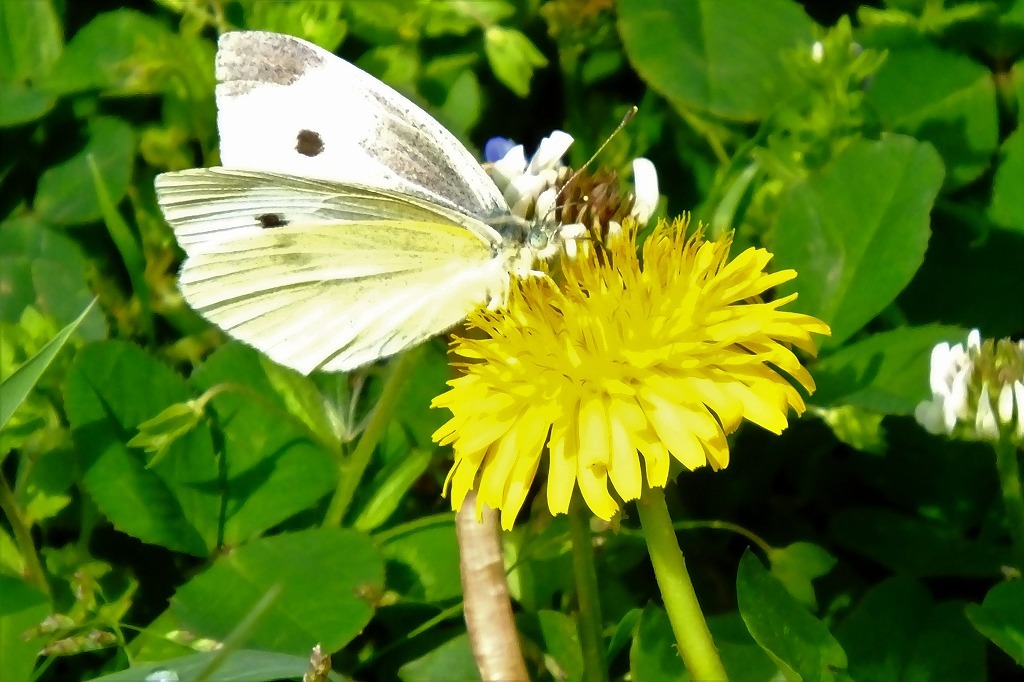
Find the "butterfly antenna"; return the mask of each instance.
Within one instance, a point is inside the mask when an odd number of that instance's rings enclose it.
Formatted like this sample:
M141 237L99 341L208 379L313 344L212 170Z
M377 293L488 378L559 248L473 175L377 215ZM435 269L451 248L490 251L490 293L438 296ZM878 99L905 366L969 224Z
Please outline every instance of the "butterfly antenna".
M560 199L562 194L585 169L600 155L616 135L631 121L638 111L638 107L634 104L626 113L621 121L610 135L605 140L591 157L578 169L573 174L565 183L559 192L558 198Z

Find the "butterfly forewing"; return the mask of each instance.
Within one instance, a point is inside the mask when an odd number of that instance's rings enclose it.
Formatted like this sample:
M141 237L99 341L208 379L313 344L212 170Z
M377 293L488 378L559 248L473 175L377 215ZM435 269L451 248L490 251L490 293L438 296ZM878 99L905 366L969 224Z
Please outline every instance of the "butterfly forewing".
M218 119L222 164L226 167L271 171L344 183L356 183L412 195L485 220L508 215L508 208L497 188L464 146L423 110L375 78L321 48L292 36L256 31L227 32L220 37L216 63Z

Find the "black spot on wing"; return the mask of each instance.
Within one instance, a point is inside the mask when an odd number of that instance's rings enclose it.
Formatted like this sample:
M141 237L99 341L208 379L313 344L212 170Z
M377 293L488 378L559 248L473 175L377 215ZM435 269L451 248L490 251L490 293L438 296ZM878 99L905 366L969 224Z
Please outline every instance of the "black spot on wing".
M301 154L310 157L314 157L320 154L324 149L324 143L322 138L317 132L305 129L299 131L295 149Z
M260 214L254 217L260 224L262 228L266 229L286 226L288 222L281 214L271 213Z

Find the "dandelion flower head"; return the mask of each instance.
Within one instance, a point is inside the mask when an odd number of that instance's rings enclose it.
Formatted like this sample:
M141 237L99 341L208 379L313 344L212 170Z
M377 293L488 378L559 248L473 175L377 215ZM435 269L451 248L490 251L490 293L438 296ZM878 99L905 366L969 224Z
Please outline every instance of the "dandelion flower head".
M501 509L502 526L510 529L544 460L547 464L547 505L553 514L566 512L576 486L595 515L609 520L625 501L638 498L644 486L665 487L672 458L690 470L706 465L718 470L729 464L728 436L745 418L777 434L787 426L787 411L804 412L804 401L790 380L812 392L813 380L790 347L815 353L811 334L829 334L828 325L810 316L779 310L796 295L762 303L759 296L796 276L792 269L772 274L764 271L772 255L762 249L748 249L729 262L730 237L706 241L701 230L687 238L685 221L661 222L637 254L635 222L627 220L623 231L590 249L588 257L560 259L564 281L557 286L547 278L529 278L514 283L505 309L476 311L468 322L483 338L455 338L452 349L464 371L432 405L450 410L453 417L433 435L437 442L453 446L455 461L445 485L457 510L470 490L476 489L478 504Z

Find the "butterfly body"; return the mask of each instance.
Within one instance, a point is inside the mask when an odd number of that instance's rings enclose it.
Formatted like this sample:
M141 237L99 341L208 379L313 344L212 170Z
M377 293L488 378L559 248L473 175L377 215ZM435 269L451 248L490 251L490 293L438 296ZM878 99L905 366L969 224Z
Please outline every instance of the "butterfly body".
M278 362L306 373L319 369L343 372L403 350L457 324L479 305L499 306L506 298L511 276L530 276L548 234L514 214L481 166L456 138L421 109L378 80L321 48L281 33L229 32L220 37L216 62L218 119L222 166L163 174L155 181L159 203L186 256L179 285L188 304L227 332L259 349Z

